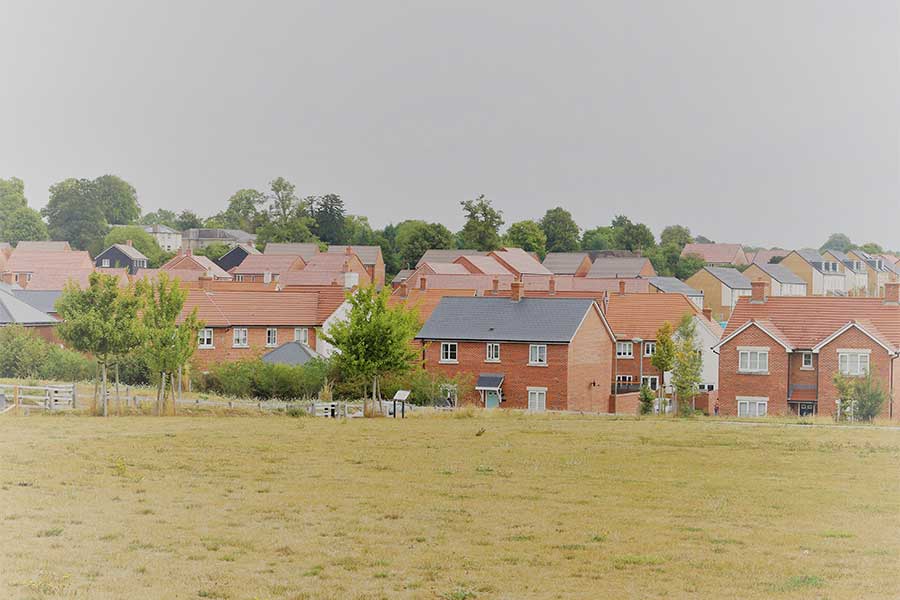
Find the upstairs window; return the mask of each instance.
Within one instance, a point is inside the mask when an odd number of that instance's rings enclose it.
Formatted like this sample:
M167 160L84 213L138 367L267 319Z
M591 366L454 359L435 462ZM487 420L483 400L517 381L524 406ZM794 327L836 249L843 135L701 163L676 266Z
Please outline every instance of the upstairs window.
M500 343L486 343L486 355L485 362L500 362Z
M458 363L458 345L454 342L442 342L441 347L441 351L440 362L445 363Z
M865 351L840 350L838 355L839 357L839 370L843 375L852 376L863 376L867 374L869 370L869 353Z
M307 328L294 328L294 341L300 342L304 344L308 345L309 341L309 332Z
M813 354L810 352L806 352L802 354L802 358L801 369L813 369Z
M617 358L633 358L633 342L617 342L616 347L616 354Z
M744 373L768 373L768 350L748 350L739 350L739 372Z
M233 347L238 348L245 348L249 346L248 337L248 332L247 328L235 328L233 332Z
M278 339L277 333L278 333L276 328L267 328L266 333L266 347L274 347L278 345L277 337Z
M213 329L211 328L203 328L198 333L198 348L213 348L214 344Z
M542 344L532 344L529 348L529 365L547 365L547 346Z
M651 357L655 354L656 342L644 342L644 357Z

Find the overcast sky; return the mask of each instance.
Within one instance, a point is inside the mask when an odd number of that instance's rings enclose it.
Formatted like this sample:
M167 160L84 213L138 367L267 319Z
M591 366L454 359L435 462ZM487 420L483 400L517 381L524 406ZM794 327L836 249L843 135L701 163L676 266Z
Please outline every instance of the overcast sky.
M485 193L503 212L507 222L540 217L549 206L565 205L586 228L607 223L620 212L659 229L677 222L716 240L795 247L820 244L832 230L900 249L900 21L897 1L672 1L506 2L248 2L229 8L222 2L49 2L0 0L0 177L20 176L33 207L45 204L49 185L63 178L118 174L136 186L144 210L189 208L205 216L220 211L233 191L243 187L261 188L280 174L297 184L300 194L340 193L351 212L368 215L375 226L408 218L439 220L456 230L462 223L458 202Z

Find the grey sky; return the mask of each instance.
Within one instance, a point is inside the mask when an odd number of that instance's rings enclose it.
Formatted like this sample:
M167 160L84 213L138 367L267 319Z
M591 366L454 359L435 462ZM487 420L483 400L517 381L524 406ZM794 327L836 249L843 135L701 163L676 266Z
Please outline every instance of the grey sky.
M249 2L229 8L218 2L0 2L0 177L22 177L32 206L44 205L49 185L63 178L118 173L137 187L144 210L189 208L203 215L218 212L235 189L262 186L280 174L296 183L301 194L341 193L350 211L368 215L375 226L412 217L443 221L454 230L462 224L458 202L484 192L503 210L506 221L540 217L549 206L566 205L582 226L605 225L616 212L660 228L677 222L716 240L794 246L819 244L833 230L900 249L900 147L900 77L898 3L891 1L774 1L542 2L528 8L524 2Z

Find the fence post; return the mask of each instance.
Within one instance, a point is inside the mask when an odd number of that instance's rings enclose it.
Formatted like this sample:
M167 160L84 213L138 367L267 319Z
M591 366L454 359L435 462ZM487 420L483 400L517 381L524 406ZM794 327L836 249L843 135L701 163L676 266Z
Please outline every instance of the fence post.
M72 406L73 410L75 409L77 404L76 402L77 394L76 389L77 391L77 384L73 382L72 387Z

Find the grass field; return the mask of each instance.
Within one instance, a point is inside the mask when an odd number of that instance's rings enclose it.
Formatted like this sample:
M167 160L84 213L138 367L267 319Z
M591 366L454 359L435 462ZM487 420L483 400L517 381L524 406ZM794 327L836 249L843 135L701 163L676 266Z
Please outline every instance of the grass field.
M474 599L479 598L897 598L900 594L900 430L730 425L710 421L648 420L485 414L468 419L449 416L339 421L278 417L162 418L0 417L0 598L219 598L223 599L398 598Z

